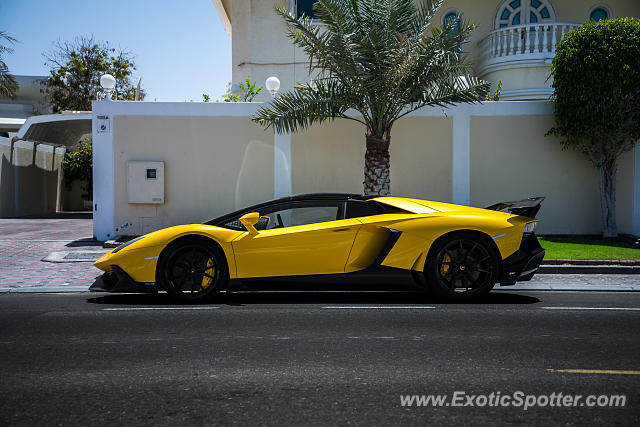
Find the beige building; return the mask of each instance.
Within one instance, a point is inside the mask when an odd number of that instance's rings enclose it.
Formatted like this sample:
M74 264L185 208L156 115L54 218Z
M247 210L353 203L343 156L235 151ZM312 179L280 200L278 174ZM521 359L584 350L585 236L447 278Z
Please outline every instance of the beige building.
M0 97L0 132L5 134L17 132L24 123L28 117L40 114L48 114L51 110L49 105L46 101L44 95L41 91L41 84L48 77L44 76L36 76L14 75L19 85L15 98Z
M502 100L546 100L552 92L550 85L548 67L554 55L556 45L566 32L586 20L629 16L640 17L640 1L633 0L535 0L445 0L436 17L437 22L460 15L476 24L477 28L463 49L470 54L475 75L491 82L494 89L499 79L503 81ZM288 90L296 83L309 80L304 52L294 47L286 36L287 25L274 12L274 6L286 7L294 13L307 12L312 9L313 0L212 0L227 31L232 37L232 81L237 84L248 76L262 85L269 76L277 76L281 82L281 90ZM269 96L265 90L256 100L267 100Z

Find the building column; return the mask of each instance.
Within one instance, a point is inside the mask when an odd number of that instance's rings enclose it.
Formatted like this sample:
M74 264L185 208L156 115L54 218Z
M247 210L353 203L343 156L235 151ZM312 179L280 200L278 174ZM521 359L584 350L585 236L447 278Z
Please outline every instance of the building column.
M19 149L17 145L18 140L12 143L13 155L13 165L14 187L14 216L20 216L20 201L19 168Z
M274 135L274 199L291 195L292 189L291 164L291 133L281 134L276 132Z
M115 190L114 163L113 119L112 112L113 101L92 101L92 144L93 166L93 232L96 239L101 241L112 239L115 233L114 217L115 219L114 194Z
M63 185L62 183L63 179L62 160L66 151L66 147L54 147L53 151L52 164L52 170L58 170L57 171L57 176L56 199L56 203L55 207L56 211L63 211L63 200L62 189ZM60 160L58 160L58 165L56 169L56 154L60 155Z
M47 190L48 192L47 171L47 156L48 152L45 150L43 150L43 209L44 213L48 213L49 212L48 207L48 197ZM34 144L34 148L36 147Z
M633 163L633 197L632 226L632 234L640 238L640 141L637 141L634 148Z
M453 115L452 171L452 200L454 204L466 205L470 205L470 115L467 113L461 113Z

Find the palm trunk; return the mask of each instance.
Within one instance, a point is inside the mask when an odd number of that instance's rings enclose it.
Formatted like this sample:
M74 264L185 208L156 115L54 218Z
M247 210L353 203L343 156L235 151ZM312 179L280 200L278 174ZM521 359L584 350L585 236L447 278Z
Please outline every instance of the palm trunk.
M364 170L364 195L390 195L390 161L389 148L390 138L383 139L367 134L366 139L365 167Z
M615 205L616 195L616 184L617 162L615 158L604 162L598 167L601 205L603 225L603 237L617 237L618 234L617 229Z

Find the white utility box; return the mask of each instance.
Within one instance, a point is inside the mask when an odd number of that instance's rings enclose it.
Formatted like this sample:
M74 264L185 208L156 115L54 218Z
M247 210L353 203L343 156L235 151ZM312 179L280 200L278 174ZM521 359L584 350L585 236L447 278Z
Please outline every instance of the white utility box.
M128 198L128 203L153 204L164 204L164 162L140 161L130 161L128 164L128 178L127 182Z

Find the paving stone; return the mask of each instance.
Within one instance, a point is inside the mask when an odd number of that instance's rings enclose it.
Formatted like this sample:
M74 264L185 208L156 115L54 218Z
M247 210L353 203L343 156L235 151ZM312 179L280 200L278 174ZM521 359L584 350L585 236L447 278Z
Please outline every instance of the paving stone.
M61 264L49 263L41 261L44 257L53 252L66 251L94 251L101 247L100 243L92 240L93 226L91 219L0 219L0 288L20 286L25 287L53 287L76 286L88 287L101 272L90 263L67 263L61 269Z

